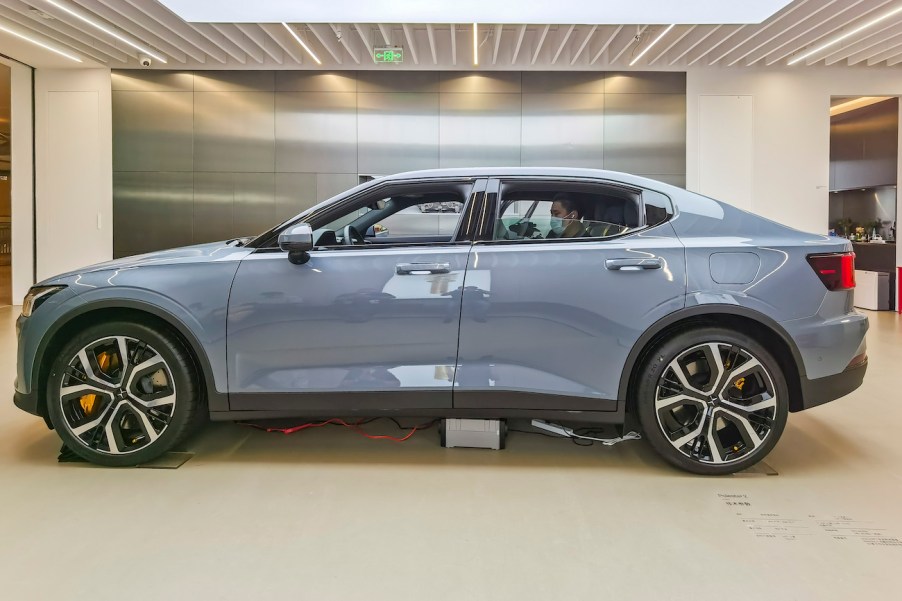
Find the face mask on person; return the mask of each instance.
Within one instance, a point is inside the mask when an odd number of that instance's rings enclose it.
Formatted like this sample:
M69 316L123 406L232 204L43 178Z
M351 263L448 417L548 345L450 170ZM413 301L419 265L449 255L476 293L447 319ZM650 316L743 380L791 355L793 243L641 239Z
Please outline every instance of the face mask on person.
M552 231L559 232L564 229L565 222L571 220L573 217L572 212L566 215L563 218L559 217L550 217L550 223Z

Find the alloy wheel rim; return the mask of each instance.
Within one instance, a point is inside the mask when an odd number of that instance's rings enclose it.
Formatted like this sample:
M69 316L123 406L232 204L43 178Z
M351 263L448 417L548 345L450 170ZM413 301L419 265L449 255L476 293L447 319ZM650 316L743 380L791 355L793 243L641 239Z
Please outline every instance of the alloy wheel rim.
M153 347L135 338L124 336L111 336L96 340L86 345L70 360L62 377L59 398L60 406L67 428L81 444L93 451L111 455L121 455L133 453L155 442L169 426L176 404L176 392L172 373L166 361Z
M681 454L695 461L708 464L729 464L745 459L763 445L774 429L778 399L773 379L759 359L742 346L723 342L710 342L693 346L681 352L667 365L657 384L654 409L658 425L668 441Z

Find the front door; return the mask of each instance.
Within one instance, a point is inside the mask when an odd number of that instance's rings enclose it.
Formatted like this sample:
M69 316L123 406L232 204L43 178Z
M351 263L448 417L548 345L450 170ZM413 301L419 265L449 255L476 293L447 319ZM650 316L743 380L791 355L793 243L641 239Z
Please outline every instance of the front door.
M452 407L452 383L455 370L462 287L471 245L459 225L470 204L476 200L472 182L397 184L343 204L346 210L323 217L328 223L312 222L317 245L304 265L291 264L286 253L273 248L258 250L240 263L232 288L228 312L228 375L231 410L350 412L358 410L444 408Z
M653 322L684 306L685 286L684 249L668 222L670 202L660 194L590 181L516 180L489 183L488 197L494 199L496 221L484 241L474 244L464 289L454 408L541 409L612 411L617 408L618 386L627 356L639 337Z

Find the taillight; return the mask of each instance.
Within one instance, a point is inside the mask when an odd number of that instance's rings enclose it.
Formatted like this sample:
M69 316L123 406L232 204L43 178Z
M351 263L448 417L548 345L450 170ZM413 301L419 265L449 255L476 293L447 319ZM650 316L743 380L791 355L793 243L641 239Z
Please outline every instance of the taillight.
M855 285L854 251L844 253L837 253L808 255L807 260L827 289L831 291L853 289Z

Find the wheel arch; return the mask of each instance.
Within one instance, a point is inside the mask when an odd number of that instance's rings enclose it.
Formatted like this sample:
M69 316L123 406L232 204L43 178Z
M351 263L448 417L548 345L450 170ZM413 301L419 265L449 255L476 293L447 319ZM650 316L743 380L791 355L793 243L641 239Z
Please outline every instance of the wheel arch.
M700 305L677 311L663 318L651 326L634 345L627 358L618 388L618 399L624 402L626 411L630 412L633 408L639 370L644 363L648 353L662 341L687 327L696 326L717 326L730 328L756 339L774 353L777 361L791 367L783 372L790 394L789 411L794 412L804 409L802 382L806 377L804 364L797 346L787 332L774 320L756 311L735 305Z
M175 315L157 306L127 299L119 299L92 302L67 313L64 319L58 320L42 339L35 354L35 369L33 373L33 389L38 395L38 410L48 423L46 404L46 386L54 356L53 349L58 349L68 337L81 330L101 321L124 320L165 327L182 344L193 362L202 386L202 393L210 409L228 409L227 395L217 391L210 362L202 344L191 330Z

